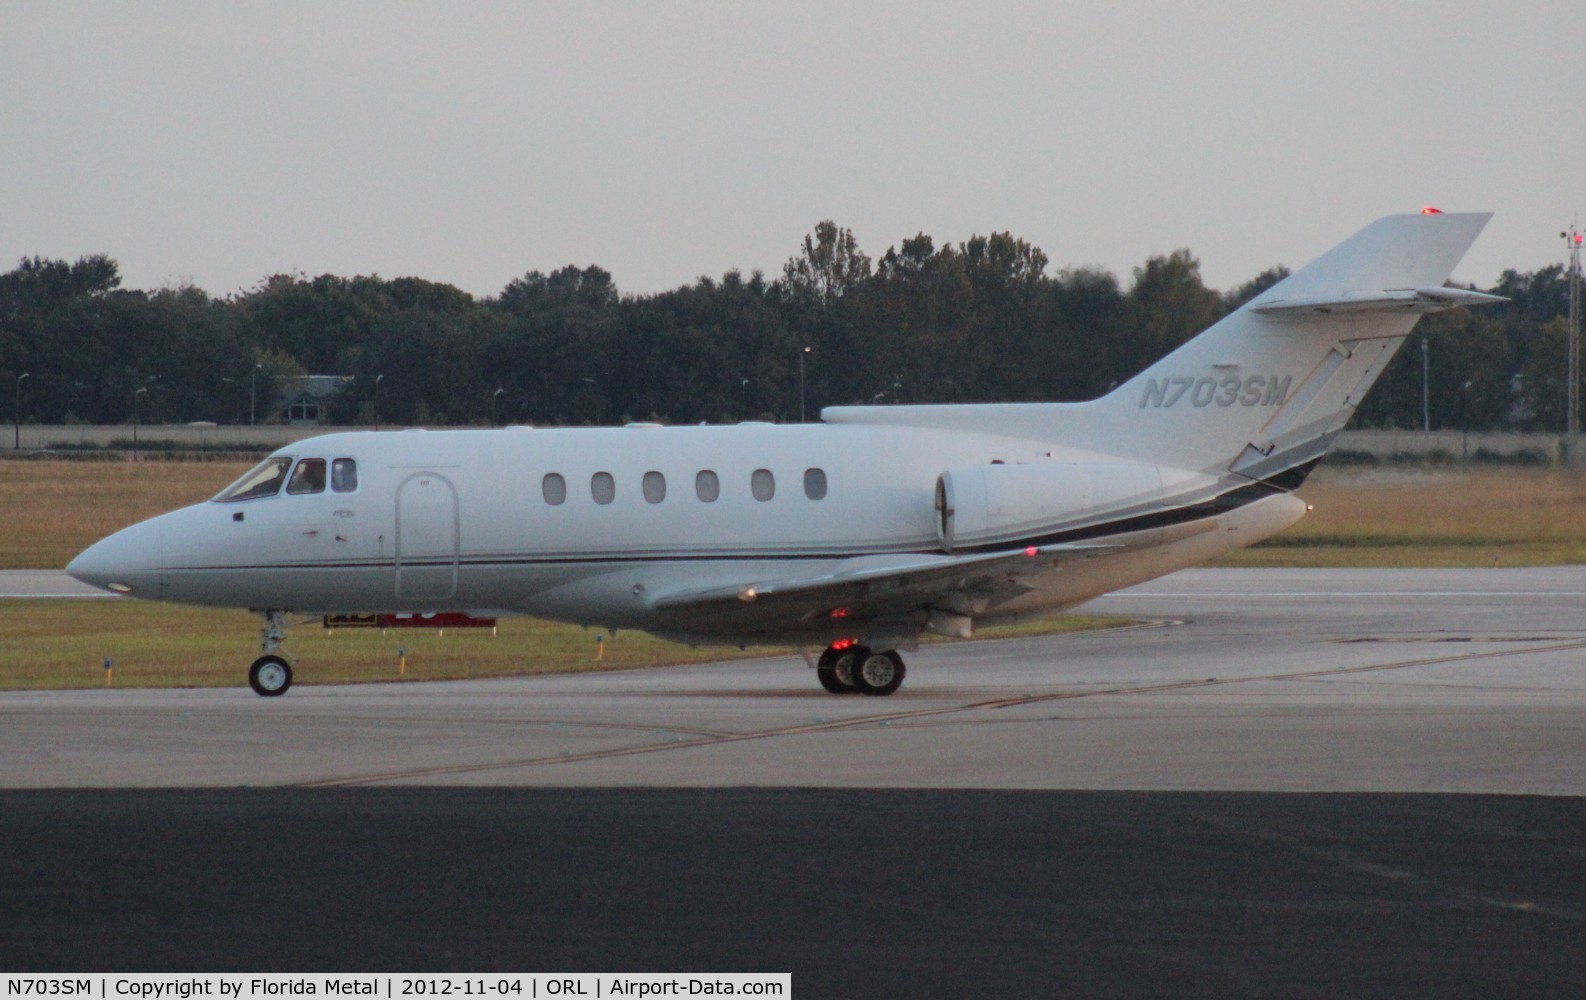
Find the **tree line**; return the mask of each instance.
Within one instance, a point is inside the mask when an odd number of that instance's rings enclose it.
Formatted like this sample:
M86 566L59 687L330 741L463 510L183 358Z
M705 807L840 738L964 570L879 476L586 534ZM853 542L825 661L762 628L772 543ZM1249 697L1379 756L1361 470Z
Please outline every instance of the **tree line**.
M246 292L218 299L195 287L124 290L116 261L102 254L67 261L28 257L0 278L0 368L21 418L33 423L279 422L278 399L308 373L341 376L344 388L328 403L330 423L427 425L681 423L811 419L831 404L1083 400L1105 392L1288 274L1278 266L1225 293L1207 288L1188 249L1149 258L1124 286L1112 272L1087 268L1052 269L1043 251L1006 232L941 246L922 232L872 259L860 251L852 232L827 220L815 227L777 277L733 271L657 294L621 295L610 274L596 266L529 272L487 299L420 278L273 275ZM1430 420L1435 428L1559 430L1564 423L1567 281L1562 265L1527 273L1505 271L1491 291L1512 299L1505 305L1424 318L1414 336L1429 339ZM1416 428L1422 421L1422 352L1416 342L1401 351L1356 418L1356 426Z

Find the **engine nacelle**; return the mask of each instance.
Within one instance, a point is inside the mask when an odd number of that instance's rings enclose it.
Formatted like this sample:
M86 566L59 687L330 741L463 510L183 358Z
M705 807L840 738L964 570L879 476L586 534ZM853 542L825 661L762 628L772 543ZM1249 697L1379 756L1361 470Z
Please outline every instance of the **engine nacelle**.
M976 547L1029 544L1040 537L1080 527L1122 514L1147 511L1159 505L1163 497L1162 473L1156 466L1124 462L1045 462L1028 464L993 464L952 470L941 474L936 485L936 526L940 544L948 553Z

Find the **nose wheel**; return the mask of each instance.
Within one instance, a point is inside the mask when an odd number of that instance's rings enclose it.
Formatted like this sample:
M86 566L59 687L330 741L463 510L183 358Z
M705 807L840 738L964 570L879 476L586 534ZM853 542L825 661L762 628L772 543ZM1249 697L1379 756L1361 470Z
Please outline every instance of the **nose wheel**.
M292 667L286 658L279 654L281 644L285 640L286 613L278 610L263 611L264 623L261 634L263 655L252 663L248 677L250 687L260 696L271 697L282 695L290 688L293 678Z
M891 650L875 652L864 646L850 645L842 648L828 647L817 661L817 676L823 688L833 694L848 694L859 693L875 696L891 695L900 687L906 674L906 669L900 654Z
M282 695L292 685L292 667L282 658L273 654L259 657L249 669L249 685L259 695L268 697Z

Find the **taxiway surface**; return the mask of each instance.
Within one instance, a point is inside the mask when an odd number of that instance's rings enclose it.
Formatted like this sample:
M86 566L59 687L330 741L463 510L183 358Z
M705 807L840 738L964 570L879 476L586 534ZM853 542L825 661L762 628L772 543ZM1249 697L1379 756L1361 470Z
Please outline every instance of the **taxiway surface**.
M0 694L0 963L10 970L193 971L791 971L797 996L1458 997L1569 995L1586 973L1586 570L1563 568L1473 571L1193 571L1109 597L1091 607L1151 622L1123 631L929 647L909 657L910 679L892 698L830 697L795 657L612 673L448 683L297 687L277 700L232 690L24 692Z

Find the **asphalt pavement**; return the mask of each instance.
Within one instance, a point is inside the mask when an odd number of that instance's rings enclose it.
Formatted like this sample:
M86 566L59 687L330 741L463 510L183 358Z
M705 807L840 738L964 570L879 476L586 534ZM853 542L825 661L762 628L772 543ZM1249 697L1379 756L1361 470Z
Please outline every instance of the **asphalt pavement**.
M1104 599L1091 607L1145 622L1132 630L929 647L911 655L908 683L892 698L829 697L794 657L637 671L429 684L317 685L309 662L286 697L265 700L237 689L4 693L0 706L0 968L9 971L792 971L795 996L1487 997L1573 995L1586 973L1586 571L1564 568L1484 571L1192 571Z

